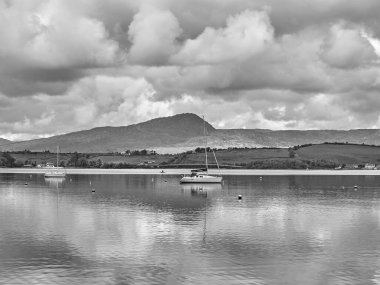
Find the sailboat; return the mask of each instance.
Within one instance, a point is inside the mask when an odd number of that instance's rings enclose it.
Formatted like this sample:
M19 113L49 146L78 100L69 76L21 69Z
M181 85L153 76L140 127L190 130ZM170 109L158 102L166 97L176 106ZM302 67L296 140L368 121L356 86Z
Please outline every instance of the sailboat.
M192 170L190 175L185 175L181 178L180 183L221 183L222 181L222 177L220 176L216 176L208 174L208 169L207 148L207 141L205 123L204 116L203 118L203 123L205 142L205 168ZM214 157L217 164L218 169L219 169L219 165L216 158L214 151L213 150Z
M59 146L57 146L57 164L56 168L53 164L53 167L49 167L49 170L45 172L44 176L47 178L53 178L51 177L60 178L64 178L66 175L66 173L63 167L59 167Z

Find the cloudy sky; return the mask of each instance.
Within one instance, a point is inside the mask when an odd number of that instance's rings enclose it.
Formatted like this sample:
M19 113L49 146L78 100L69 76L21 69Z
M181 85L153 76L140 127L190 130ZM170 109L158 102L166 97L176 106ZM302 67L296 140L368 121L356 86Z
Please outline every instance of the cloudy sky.
M218 128L323 129L380 128L380 0L374 0L151 0L0 0L0 137L11 139L29 139L108 125L117 126L141 122L152 118L187 112L205 115L207 120Z

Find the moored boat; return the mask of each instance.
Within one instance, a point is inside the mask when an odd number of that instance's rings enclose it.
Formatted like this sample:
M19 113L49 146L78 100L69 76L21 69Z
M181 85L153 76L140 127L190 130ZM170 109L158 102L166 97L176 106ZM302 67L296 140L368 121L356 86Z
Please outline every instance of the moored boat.
M190 175L186 175L181 178L180 183L220 183L222 182L222 178L221 176L217 176L209 175L207 171L201 170L191 170L191 174Z
M47 170L44 175L47 178L63 178L66 176L66 172L64 168L63 167L59 167L59 148L57 145L57 166L51 165L48 166Z
M55 168L50 168L49 170L45 172L44 176L48 178L52 177L57 178L62 178L66 176L66 172L65 172L64 168L60 167L53 167Z
M207 148L207 141L205 124L204 117L203 119L203 123L205 142L205 169L201 169L191 170L191 174L189 175L185 175L180 179L180 183L220 183L222 182L222 178L221 176L217 176L211 175L208 173L208 169ZM219 165L215 155L214 151L212 150L218 168L219 170Z

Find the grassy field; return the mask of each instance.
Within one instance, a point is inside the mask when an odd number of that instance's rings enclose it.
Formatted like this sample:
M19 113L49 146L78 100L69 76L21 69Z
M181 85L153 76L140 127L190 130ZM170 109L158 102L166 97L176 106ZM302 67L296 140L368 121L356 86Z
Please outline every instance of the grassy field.
M301 148L296 151L297 154L300 159L317 160L331 160L336 161L341 164L345 164L380 163L380 147L363 145L337 144L320 144Z
M170 160L173 156L171 155L135 155L125 156L103 155L98 155L96 156L91 156L91 160L96 160L100 159L103 163L122 163L135 164L135 165L143 163L157 165Z
M294 158L289 157L289 151L287 148L275 149L266 148L256 149L237 149L219 150L215 152L219 165L234 166L245 165L257 161L275 161L279 162L309 160L319 161L324 160L334 162L338 164L349 164L380 163L380 147L363 145L339 144L320 144L316 145L307 146L296 149ZM204 165L205 159L205 155L203 151L198 153L185 153L174 155L133 155L103 154L81 154L89 161L96 161L100 159L103 163L124 163L138 166L142 165L156 167L163 163L169 165ZM25 164L43 164L48 162L52 163L56 163L56 153L10 153L16 160ZM67 163L74 154L69 153L62 153L59 160ZM210 166L216 163L212 152L208 152L208 162Z
M53 153L48 153L42 152L40 153L10 153L12 157L14 157L16 160L21 162L25 164L29 164L33 163L37 165L40 164L50 163L54 163L54 165L56 165L57 157L57 155ZM59 156L59 160L67 162L70 158L72 154L60 154Z
M88 161L93 160L95 161L99 159L104 163L124 163L136 165L144 163L156 165L160 164L165 161L168 161L174 156L170 155L130 155L132 156L124 155L102 154L84 154ZM57 158L56 154L52 153L19 153L10 153L17 161L21 161L25 164L33 163L37 165L40 164L53 163L56 165ZM61 153L59 156L59 161L67 164L67 163L73 155L72 153Z
M220 150L215 153L217 160L220 165L233 165L242 163L246 163L257 160L278 159L285 159L289 158L289 153L287 149L232 149L228 150ZM185 164L201 164L205 162L205 153L195 153L191 154L188 154L178 161L178 163ZM212 152L208 152L208 161L211 165L216 163Z

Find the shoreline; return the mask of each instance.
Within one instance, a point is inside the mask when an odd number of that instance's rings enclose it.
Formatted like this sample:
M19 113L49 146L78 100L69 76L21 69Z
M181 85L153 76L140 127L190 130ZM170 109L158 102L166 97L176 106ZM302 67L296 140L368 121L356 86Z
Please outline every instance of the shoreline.
M343 176L345 175L374 176L380 175L380 171L376 170L327 170L323 169L319 170L277 169L221 169L220 171L213 169L209 170L209 174L214 175L241 175L264 176L296 175L298 176L327 175ZM161 173L161 169L104 169L92 168L88 169L76 168L65 169L67 174L81 174L85 175L92 174L119 175L130 175L134 174L147 175L181 175L190 173L190 169L163 169L165 173ZM44 174L47 169L37 168L0 168L0 174Z

